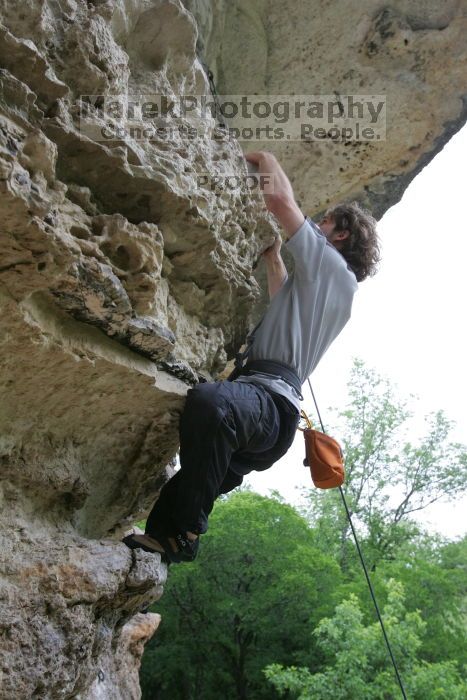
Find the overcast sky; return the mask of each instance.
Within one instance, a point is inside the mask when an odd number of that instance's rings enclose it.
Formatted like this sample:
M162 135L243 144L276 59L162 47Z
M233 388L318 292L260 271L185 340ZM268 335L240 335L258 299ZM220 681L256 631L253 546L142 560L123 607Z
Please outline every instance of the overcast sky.
M353 357L357 356L396 385L400 396L418 395L417 409L420 416L441 408L457 424L451 438L467 444L466 416L467 386L466 302L467 298L467 227L465 211L465 173L467 157L467 127L464 127L411 183L400 202L391 208L379 223L383 259L378 274L360 284L353 306L352 318L321 361L310 379L326 426L326 407L346 404L346 386ZM310 485L309 471L302 466L304 454L303 434L297 431L296 439L286 456L266 472L251 475L247 481L255 490L265 494L271 489L278 489L288 501L297 502L297 487ZM467 497L450 504L434 504L421 513L418 519L432 531L438 531L451 538L467 532ZM306 382L302 406L309 414L314 409Z

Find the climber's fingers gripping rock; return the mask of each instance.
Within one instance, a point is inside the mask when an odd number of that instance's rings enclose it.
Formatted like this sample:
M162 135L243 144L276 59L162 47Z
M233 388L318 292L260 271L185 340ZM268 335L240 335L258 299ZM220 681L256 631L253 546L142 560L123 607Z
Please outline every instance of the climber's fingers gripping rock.
M269 260L276 259L279 254L282 244L282 240L280 236L276 236L275 240L274 240L273 244L266 248L261 254L264 260Z
M245 154L245 159L258 167L259 181L263 194L266 206L271 213L275 214L284 206L284 202L294 201L294 195L292 186L289 179L277 159L272 153L265 151L258 151Z

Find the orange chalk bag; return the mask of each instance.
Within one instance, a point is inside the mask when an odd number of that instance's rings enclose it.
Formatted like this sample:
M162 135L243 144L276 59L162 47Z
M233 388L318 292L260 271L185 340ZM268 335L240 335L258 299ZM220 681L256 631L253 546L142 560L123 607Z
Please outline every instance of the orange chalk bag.
M309 466L312 480L315 486L322 489L337 488L343 484L345 479L345 473L343 453L339 444L336 440L325 433L314 429L311 420L302 408L301 414L305 427L298 426L298 429L302 431L304 435L306 457L303 461L304 466Z

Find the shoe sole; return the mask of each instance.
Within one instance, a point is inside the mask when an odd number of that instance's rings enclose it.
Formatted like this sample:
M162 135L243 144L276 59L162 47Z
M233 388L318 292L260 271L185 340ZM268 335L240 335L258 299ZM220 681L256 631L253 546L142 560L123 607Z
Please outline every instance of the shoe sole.
M148 542L146 537L143 535L130 534L122 539L122 542L129 548L133 550L140 549L147 552L154 554L160 554L162 561L168 564L170 561L165 551L157 549Z

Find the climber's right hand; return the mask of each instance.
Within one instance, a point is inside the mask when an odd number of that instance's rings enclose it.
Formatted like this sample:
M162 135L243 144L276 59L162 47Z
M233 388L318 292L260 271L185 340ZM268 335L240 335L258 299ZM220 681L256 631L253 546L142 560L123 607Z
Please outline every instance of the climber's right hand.
M294 193L290 181L274 155L266 151L258 151L245 154L246 160L255 164L258 168L259 181L267 208L279 221L283 227L288 237L292 236L304 222L305 218L294 198Z
M294 201L294 194L292 186L288 178L277 159L272 153L265 151L259 151L245 154L246 160L254 164L258 167L259 181L263 194L266 206L271 213L276 213L277 208L285 201Z
M282 243L282 240L280 236L276 236L273 244L268 247L263 251L261 255L266 262L277 259L279 256Z

